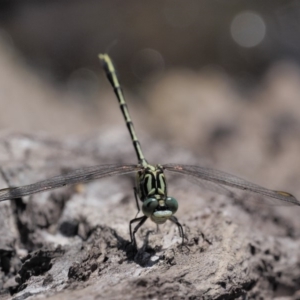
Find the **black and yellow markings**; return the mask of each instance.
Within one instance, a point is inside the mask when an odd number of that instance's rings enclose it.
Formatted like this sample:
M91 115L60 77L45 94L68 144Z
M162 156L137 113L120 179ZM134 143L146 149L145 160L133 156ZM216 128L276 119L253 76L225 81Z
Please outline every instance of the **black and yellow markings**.
M102 62L106 75L113 88L118 100L121 111L123 115L133 143L134 148L138 158L139 163L144 167L147 166L147 162L143 154L140 143L137 137L132 120L131 119L127 105L123 94L122 89L117 76L116 71L112 62L110 58L107 54L99 54L99 58Z

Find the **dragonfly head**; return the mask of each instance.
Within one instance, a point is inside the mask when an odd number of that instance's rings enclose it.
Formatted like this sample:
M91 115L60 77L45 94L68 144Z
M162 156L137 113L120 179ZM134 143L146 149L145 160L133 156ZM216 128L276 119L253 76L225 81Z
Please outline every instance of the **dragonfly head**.
M172 197L167 197L164 199L158 199L154 197L150 197L150 198L145 199L142 206L142 210L145 216L149 217L154 222L158 224L161 224L165 222L177 211L178 207L178 203L176 199Z

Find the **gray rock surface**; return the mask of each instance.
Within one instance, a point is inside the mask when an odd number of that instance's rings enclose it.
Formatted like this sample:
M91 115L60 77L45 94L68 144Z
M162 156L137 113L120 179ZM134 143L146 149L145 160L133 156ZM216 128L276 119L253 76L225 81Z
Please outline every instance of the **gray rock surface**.
M187 240L183 247L176 226L168 222L156 232L156 225L148 221L137 234L139 251L135 253L129 242L128 223L137 213L133 194L134 176L126 175L100 180L84 185L62 188L10 201L0 203L0 260L1 268L0 277L1 299L113 299L300 299L300 245L299 208L264 205L252 202L248 198L232 199L205 191L180 177L169 177L169 193L178 199L180 207L177 216L183 225ZM40 135L27 135L7 133L0 136L1 188L28 184L76 168L104 163L134 163L131 146L127 136L120 135L119 140L108 139L103 135L85 139L53 140ZM160 158L167 157L167 161L162 159L157 163L172 162L193 163L196 159L185 150L173 148L159 141L150 141L146 148L150 156Z

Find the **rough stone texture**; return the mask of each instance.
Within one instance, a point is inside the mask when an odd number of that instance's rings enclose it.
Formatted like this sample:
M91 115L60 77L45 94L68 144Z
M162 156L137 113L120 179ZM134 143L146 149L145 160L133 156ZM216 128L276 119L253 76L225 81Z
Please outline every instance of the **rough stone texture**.
M299 207L264 205L242 195L238 200L210 193L206 184L203 189L179 176L168 175L169 194L177 198L180 206L177 215L183 225L187 238L186 245L182 247L176 226L170 223L163 225L157 234L155 224L147 221L137 235L139 252L135 254L129 244L128 222L137 214L133 193L134 175L123 176L100 180L89 184L63 188L15 200L0 203L0 299L7 299L138 299L300 299L299 252L300 228ZM300 104L300 72L294 65L281 63L272 67L254 91L238 91L233 81L221 72L172 70L151 84L144 84L139 102L131 102L135 97L125 88L129 106L147 158L154 163L182 163L200 165L210 160L210 166L236 174L266 187L287 190L299 198ZM101 79L108 90L101 89L93 101L86 95L81 96L82 104L74 106L68 99L76 97L59 92L20 66L16 58L1 53L0 142L0 188L28 184L78 167L108 163L135 163L136 159L112 91L105 77ZM101 131L98 136L61 140L52 137ZM12 128L18 132L35 132L48 130L48 137L37 133L33 135L5 133L1 130Z
M138 234L138 253L134 252L129 242L128 223L135 215L136 211L132 188L134 176L125 175L101 180L84 185L63 188L10 201L0 203L1 224L0 247L0 275L1 299L99 299L300 299L300 234L298 207L282 207L262 205L249 201L239 201L206 192L178 176L169 178L169 193L178 199L180 206L177 215L184 227L187 239L183 247L176 227L168 221L157 233L155 224L147 221ZM96 164L115 162L133 163L131 146L127 136L121 136L118 140L108 139L104 134L88 139L51 140L41 135L36 136L7 133L0 137L1 159L1 187L27 184L75 168ZM181 162L194 161L194 157L185 150L173 148L150 140L146 150L151 157L168 157L168 161ZM115 149L119 149L121 144L122 155Z

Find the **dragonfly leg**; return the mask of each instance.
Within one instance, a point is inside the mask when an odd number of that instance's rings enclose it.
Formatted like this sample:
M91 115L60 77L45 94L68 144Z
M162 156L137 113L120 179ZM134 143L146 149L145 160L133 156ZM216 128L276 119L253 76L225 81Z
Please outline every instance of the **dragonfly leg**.
M181 224L179 223L178 219L174 216L173 216L169 218L169 220L176 224L178 228L180 237L182 238L182 246L184 243L184 237L185 239L183 228Z
M138 199L139 201L138 197L137 188L136 187L132 188L134 189L134 194L137 207L137 211L138 210L136 215L135 217L136 219L140 211L140 207L139 203Z
M156 224L156 232L159 233L160 233L160 229L158 224Z
M134 248L138 247L136 245L135 234L138 230L144 223L147 219L149 217L143 216L142 217L136 218L130 221L129 226L131 241L131 243L136 247ZM132 224L138 222L139 222L134 228L133 232L132 230Z

